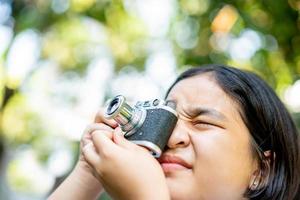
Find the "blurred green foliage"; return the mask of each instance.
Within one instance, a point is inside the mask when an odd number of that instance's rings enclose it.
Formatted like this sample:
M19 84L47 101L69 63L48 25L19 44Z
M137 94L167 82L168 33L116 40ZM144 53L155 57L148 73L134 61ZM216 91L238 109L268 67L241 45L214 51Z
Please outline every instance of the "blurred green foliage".
M300 49L299 22L298 12L300 3L296 0L279 0L275 2L270 0L263 1L251 0L237 0L233 1L225 0L218 0L184 1L176 1L178 8L176 15L173 19L167 37L172 40L179 68L188 65L197 65L214 62L231 63L227 52L216 51L209 42L213 33L211 27L214 18L225 5L231 5L236 12L237 18L229 32L237 36L246 29L251 29L261 34L273 36L278 44L278 48L270 51L266 48L259 49L248 63L236 64L242 67L252 68L262 74L275 89L281 85L290 84L299 78L300 70L300 61L299 53ZM117 70L129 64L143 69L144 63L147 53L144 46L150 40L147 29L141 20L133 13L127 11L124 6L125 2L116 0L90 0L84 1L80 0L62 1L25 0L13 2L14 29L16 34L27 29L34 29L41 33L44 40L42 58L49 58L58 61L62 69L84 71L87 64L90 60L89 55L79 55L75 48L89 48L80 46L92 41L87 37L89 30L82 22L85 18L95 20L101 24L109 36L106 41L113 53ZM178 31L178 22L187 18L192 18L196 24L193 28L199 26L193 36L198 38L198 42L193 48L187 49L180 47L176 41L175 36ZM57 2L57 6L62 6L58 2L69 2L69 8L60 14L53 11L53 2ZM271 42L266 39L265 43Z
M266 0L262 1L256 0L177 0L169 1L175 8L164 36L155 36L137 12L132 11L129 5L138 3L132 0L16 0L11 3L12 17L5 23L13 28L13 39L26 30L33 30L39 35L41 42L41 52L38 61L54 61L59 67L59 73L71 72L81 76L85 75L89 63L103 51L113 58L115 74L128 65L135 67L139 71L144 71L145 63L149 55L149 45L158 40L165 40L169 41L176 59L176 65L180 71L187 67L210 63L223 63L254 71L260 74L277 92L282 97L285 89L300 79L300 17L300 0ZM27 107L26 98L22 94L21 90L26 82L38 67L33 69L24 79L19 80L9 77L6 66L9 52L11 48L12 41L6 50L0 57L0 132L6 147L13 149L22 144L27 144L45 154L39 155L40 160L46 162L51 150L43 141L52 138L43 127L43 123L37 114ZM229 39L234 40L242 36L247 30L251 30L259 37L260 45L249 58L240 60L234 58L227 47ZM24 186L27 179L21 179L14 184ZM295 119L300 127L299 113L294 111ZM13 162L12 170L16 168L17 163ZM0 154L3 148L0 144ZM145 0L145 4L151 2Z

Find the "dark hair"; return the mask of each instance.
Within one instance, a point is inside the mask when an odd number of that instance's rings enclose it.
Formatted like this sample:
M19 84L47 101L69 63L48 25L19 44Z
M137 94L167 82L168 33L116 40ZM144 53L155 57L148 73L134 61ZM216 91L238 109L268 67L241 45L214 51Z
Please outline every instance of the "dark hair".
M257 155L262 178L256 190L248 189L245 193L245 197L254 200L296 200L296 194L298 190L300 182L300 175L299 138L296 127L288 111L272 89L260 78L252 72L243 71L232 67L222 65L212 64L189 69L181 74L171 86L167 92L167 96L171 90L178 82L187 78L206 73L211 73L222 90L236 102L237 102L240 108L240 114L251 135L253 152ZM267 150L270 154L267 158L264 154Z

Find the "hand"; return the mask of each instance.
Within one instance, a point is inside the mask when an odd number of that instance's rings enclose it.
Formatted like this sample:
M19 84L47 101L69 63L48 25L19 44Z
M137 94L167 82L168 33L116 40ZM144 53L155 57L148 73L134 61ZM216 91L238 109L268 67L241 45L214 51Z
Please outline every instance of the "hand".
M116 128L110 135L107 131L95 131L91 133L93 144L85 145L83 153L86 160L95 170L97 174L97 177L105 189L114 199L123 200L137 200L135 199L143 200L158 199L162 200L166 199L170 199L166 182L163 172L159 164L150 153L146 149L135 144L127 140L122 136L120 128Z
M83 154L83 149L84 149L86 145L93 145L91 133L92 134L94 131L98 131L102 130L102 132L106 133L108 137L112 137L111 133L118 125L116 121L112 119L109 119L105 118L102 110L100 110L96 115L94 121L94 123L87 126L82 136L80 143L80 150L79 159L78 163L89 173L94 174L94 171L92 167L87 163ZM93 146L91 147L94 148Z
M92 140L91 134L92 132L102 130L102 131L109 130L111 134L111 132L118 124L113 120L108 120L102 117L102 113L101 111L96 115L94 123L87 127L85 131L80 142L80 151L79 160L71 174L67 177L64 181L48 198L50 200L71 199L76 200L97 199L103 190L103 188L99 181L94 177L94 171L86 161L83 155L83 153L85 146L93 144L91 138Z

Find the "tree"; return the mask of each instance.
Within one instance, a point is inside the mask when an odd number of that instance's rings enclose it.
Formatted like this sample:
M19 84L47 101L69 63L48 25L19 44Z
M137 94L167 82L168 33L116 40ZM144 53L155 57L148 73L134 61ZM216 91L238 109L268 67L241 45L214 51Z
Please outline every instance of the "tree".
M95 63L102 66L97 73L102 77L110 69L103 66L112 65L113 74L108 76L104 89L98 92L103 96L97 96L100 104L113 95L110 91L114 76L133 70L140 74L148 74L148 65L159 65L156 70L163 68L167 65L174 65L179 71L188 67L209 63L222 63L254 71L259 74L276 90L280 97L284 97L286 89L300 79L300 70L299 3L295 0L260 1L256 0L217 0L213 1L205 0L134 1L106 0L31 0L15 1L5 0L0 3L0 8L7 9L0 17L0 97L1 101L0 114L0 132L3 138L4 144L0 144L0 152L12 151L25 144L35 150L41 163L47 163L55 148L45 141L55 138L61 134L62 130L49 130L49 122L42 117L45 113L35 110L36 106L29 106L36 91L41 91L54 101L62 103L66 109L61 112L67 112L74 109L83 100L78 91L87 90L82 85L94 77L89 72ZM300 127L299 107L290 107ZM49 78L62 82L50 90L45 85L50 84ZM67 145L76 152L76 142L70 140ZM7 35L1 43L1 34ZM40 77L48 78L45 82ZM72 89L63 89L65 86ZM26 49L19 50L22 46ZM60 139L66 141L66 137ZM157 84L159 88L163 86Z

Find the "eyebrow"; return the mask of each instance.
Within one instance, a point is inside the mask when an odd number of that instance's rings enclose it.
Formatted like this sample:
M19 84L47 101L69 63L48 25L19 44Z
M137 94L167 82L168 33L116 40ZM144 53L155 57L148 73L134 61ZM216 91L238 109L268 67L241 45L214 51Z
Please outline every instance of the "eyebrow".
M188 108L186 111L189 116L194 118L201 115L206 115L210 117L214 118L218 120L227 120L226 116L220 112L212 108L202 107L191 107L193 108Z
M225 115L213 108L209 108L201 106L188 106L187 108L183 108L183 110L189 117L193 118L197 117L201 115L206 115L210 117L214 118L218 120L223 120L225 121L229 119L225 116ZM166 100L172 102L176 105L179 103L177 101L172 99L173 100Z

